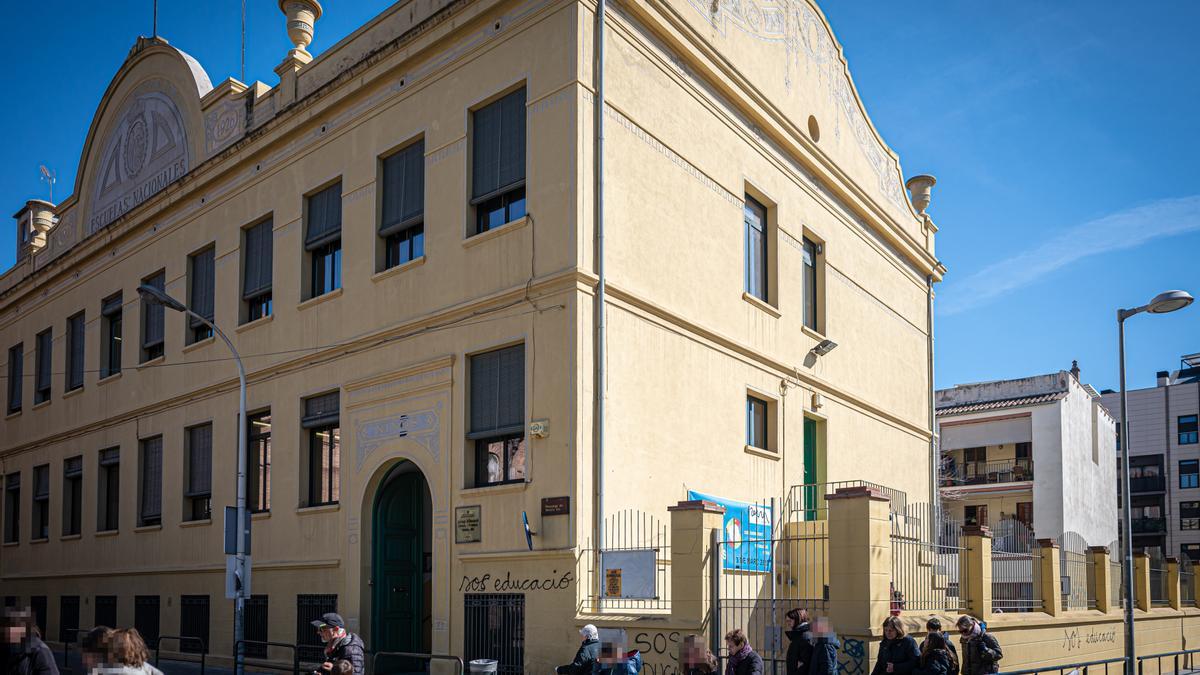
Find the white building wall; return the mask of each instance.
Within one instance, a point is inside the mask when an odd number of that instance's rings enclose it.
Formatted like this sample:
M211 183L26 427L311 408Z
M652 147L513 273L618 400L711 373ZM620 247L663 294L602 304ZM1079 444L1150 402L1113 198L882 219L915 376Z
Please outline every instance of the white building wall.
M1064 513L1061 458L1062 454L1062 416L1059 410L1060 402L1030 408L1033 434L1032 447L1034 467L1033 507L1034 511L1033 520L1035 533L1040 538L1057 538L1063 531Z
M1069 393L1057 406L1061 416L1061 446L1063 474L1059 483L1062 487L1062 531L1075 531L1092 545L1106 545L1117 538L1117 509L1115 463L1115 422L1077 383L1072 383ZM1039 530L1039 536L1058 536L1062 532L1049 532L1044 534ZM1037 502L1035 497L1035 515Z

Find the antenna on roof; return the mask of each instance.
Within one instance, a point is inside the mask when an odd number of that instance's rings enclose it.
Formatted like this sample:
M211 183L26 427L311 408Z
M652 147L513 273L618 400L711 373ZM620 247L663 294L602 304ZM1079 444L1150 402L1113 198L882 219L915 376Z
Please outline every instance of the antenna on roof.
M246 29L246 1L242 0L241 7L241 62L240 79L243 84L246 80L245 75L245 51Z
M39 170L41 174L40 180L45 181L49 187L49 202L53 205L53 187L56 180L56 173L47 168L45 165L40 165Z
M157 7L158 3L157 0L153 0L152 25L152 36L157 39Z

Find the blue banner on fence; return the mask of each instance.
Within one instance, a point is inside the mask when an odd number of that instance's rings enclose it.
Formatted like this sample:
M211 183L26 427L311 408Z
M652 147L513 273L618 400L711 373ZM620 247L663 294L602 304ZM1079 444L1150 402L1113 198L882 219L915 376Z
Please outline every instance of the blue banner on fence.
M713 502L725 508L721 551L722 569L761 572L770 572L772 563L771 509L770 505L754 504L721 498L689 490L687 499Z

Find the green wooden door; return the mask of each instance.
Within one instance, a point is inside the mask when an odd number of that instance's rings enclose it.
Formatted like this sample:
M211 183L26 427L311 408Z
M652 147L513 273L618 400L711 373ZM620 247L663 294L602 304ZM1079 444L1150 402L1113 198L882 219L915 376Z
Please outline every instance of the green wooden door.
M426 515L424 511L424 479L418 471L401 474L386 484L376 501L373 540L373 651L393 651L422 652L423 584L423 544Z
M817 481L818 475L816 463L817 436L816 431L816 421L806 417L803 423L803 482L805 486L803 490L803 507L805 514L805 520L816 520L818 491Z

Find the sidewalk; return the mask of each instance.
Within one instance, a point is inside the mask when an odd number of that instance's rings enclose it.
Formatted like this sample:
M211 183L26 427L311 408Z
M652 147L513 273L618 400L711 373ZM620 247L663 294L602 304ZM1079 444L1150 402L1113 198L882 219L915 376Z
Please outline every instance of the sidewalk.
M188 662L163 659L156 667L166 675L200 675L201 669L199 662ZM61 651L55 651L54 655L62 675L87 675L83 671L78 651L71 651L68 664ZM219 667L207 664L204 670L205 675L233 675L233 668ZM290 670L267 670L253 669L248 667L245 671L246 675L278 675L291 672ZM152 656L151 664L155 666Z

